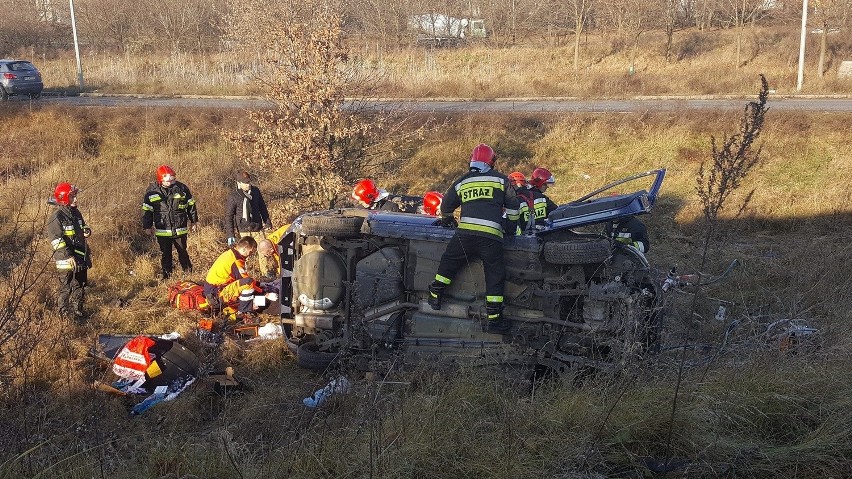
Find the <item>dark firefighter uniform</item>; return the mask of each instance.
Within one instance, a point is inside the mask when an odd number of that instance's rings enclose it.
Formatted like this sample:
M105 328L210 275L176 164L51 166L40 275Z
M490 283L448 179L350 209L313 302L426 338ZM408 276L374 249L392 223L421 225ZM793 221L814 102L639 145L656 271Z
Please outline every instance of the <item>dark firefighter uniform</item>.
M195 201L188 187L179 181L175 181L171 186L166 187L156 182L151 184L148 188L143 199L142 208L142 229L153 229L162 253L161 262L163 277L168 278L173 270L172 246L177 252L179 261L183 270L189 272L192 268L192 264L186 248L189 222L196 223L198 219Z
M650 242L645 224L634 216L621 218L606 225L606 234L614 240L634 247L644 254L650 250Z
M53 256L59 277L60 285L57 292L57 303L60 315L67 317L73 316L79 319L84 317L83 308L85 297L85 287L87 283L87 272L91 265L91 260L85 236L90 231L77 207L73 206L57 206L48 222L47 229L53 251Z
M530 224L530 216L533 216L534 226L545 226L548 215L559 206L537 188L530 186L522 192L518 192L521 199L519 212L520 216L519 226L522 231L528 231Z
M456 273L469 263L470 258L478 256L483 263L486 286L486 306L489 330L506 331L508 322L503 320L502 314L504 298L505 272L503 253L504 224L503 219L504 208L511 225L515 225L518 219L518 198L507 177L494 170L483 172L473 169L452 185L445 194L440 208L443 224L451 224L453 211L460 206L461 214L456 231L441 258L435 280L430 286L429 304L435 309L440 309L442 292L451 284Z

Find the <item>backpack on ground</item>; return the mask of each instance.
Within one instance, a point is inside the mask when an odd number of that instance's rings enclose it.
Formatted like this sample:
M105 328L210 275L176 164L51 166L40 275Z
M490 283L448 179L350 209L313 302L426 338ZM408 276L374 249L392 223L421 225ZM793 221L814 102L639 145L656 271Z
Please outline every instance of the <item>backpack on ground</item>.
M206 312L209 308L209 304L204 294L204 289L202 285L188 280L184 280L173 284L168 287L168 300L171 305L177 309L182 310L196 310Z

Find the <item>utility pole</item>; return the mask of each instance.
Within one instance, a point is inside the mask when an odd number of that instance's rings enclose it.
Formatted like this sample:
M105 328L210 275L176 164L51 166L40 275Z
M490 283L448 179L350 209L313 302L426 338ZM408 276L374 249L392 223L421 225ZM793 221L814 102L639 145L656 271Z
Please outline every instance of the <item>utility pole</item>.
M800 48L796 92L800 92L802 88L803 84L804 60L807 29L807 22L808 0L803 0L803 7L801 27Z
M83 75L81 62L79 45L76 24L74 8L74 0L69 0L71 21L75 52L76 57L77 71L78 83L80 91L83 91L84 85Z

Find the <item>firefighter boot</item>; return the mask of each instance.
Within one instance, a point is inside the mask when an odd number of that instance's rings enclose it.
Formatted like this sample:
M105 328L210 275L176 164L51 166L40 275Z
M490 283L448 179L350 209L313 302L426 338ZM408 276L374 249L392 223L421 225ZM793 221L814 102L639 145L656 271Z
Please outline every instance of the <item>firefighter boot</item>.
M436 280L429 287L429 294L428 303L430 307L434 310L440 310L442 305L442 296L446 285Z
M490 333L503 334L509 332L511 328L511 321L503 317L503 304L495 302L486 302L486 310L488 318L486 329L486 332Z

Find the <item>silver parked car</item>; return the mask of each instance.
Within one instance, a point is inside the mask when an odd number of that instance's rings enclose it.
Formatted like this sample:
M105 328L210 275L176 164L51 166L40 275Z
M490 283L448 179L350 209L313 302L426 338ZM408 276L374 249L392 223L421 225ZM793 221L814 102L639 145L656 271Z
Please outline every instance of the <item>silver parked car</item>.
M37 68L29 61L22 60L2 59L0 62L0 97L3 101L8 100L9 96L16 95L26 95L34 99L39 97L43 89L43 84L41 75Z

